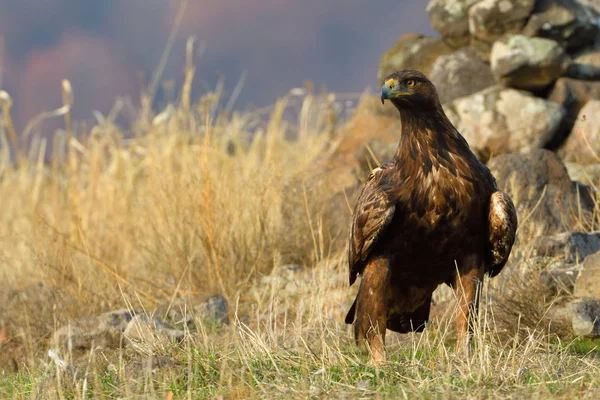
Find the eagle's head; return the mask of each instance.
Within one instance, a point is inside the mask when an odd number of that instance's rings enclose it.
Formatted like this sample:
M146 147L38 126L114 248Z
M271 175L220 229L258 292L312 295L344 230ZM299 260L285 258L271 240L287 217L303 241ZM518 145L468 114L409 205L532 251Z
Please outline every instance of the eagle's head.
M384 79L384 83L381 89L381 100L383 104L386 99L391 101L397 108L415 108L424 109L437 108L439 105L439 100L437 92L431 81L421 72L414 70L400 70L389 75Z

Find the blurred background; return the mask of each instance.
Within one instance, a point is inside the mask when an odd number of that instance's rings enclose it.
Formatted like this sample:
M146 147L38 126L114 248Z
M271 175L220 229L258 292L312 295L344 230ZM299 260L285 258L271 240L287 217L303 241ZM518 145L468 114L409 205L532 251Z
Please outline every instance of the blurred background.
M336 92L358 92L377 84L377 66L380 56L395 43L401 34L411 31L438 36L429 25L424 0L381 0L374 2L354 0L224 0L190 0L179 25L163 77L180 85L183 79L186 40L190 36L196 37L198 48L203 50L196 60L195 98L214 87L219 72L225 77L225 90L230 92L243 75L246 83L236 104L237 108L259 107L270 104L278 97L309 79L317 90L323 87ZM0 87L10 93L14 101L14 117L18 132L36 114L61 106L60 81L66 77L72 82L75 97L74 118L91 119L94 108L106 115L118 96L128 96L137 105L142 83L147 85L158 65L182 5L182 0L113 0L91 1L69 0L0 0ZM162 90L157 97L157 106L172 94Z

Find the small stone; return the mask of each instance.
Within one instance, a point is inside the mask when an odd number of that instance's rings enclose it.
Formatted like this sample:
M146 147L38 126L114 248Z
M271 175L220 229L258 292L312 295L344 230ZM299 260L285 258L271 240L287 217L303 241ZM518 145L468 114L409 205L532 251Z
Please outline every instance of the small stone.
M583 299L576 300L568 304L568 308L572 325L573 332L577 335L592 337L596 337L600 336L600 299L585 298Z

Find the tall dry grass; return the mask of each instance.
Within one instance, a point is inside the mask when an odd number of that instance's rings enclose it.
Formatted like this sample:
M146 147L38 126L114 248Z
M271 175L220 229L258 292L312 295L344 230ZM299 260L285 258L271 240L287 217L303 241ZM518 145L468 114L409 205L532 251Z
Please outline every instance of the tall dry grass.
M0 157L0 280L7 288L20 288L41 281L75 300L78 306L65 314L82 315L121 306L123 293L138 296L141 302L150 306L169 298L219 292L232 301L235 295L247 289L260 274L269 273L275 266L291 262L311 264L335 251L333 243L343 228L324 226L322 211L330 199L323 188L319 190L306 186L304 179L317 160L329 151L331 144L331 95L286 96L264 112L230 112L220 84L194 104L191 99L195 67L189 60L179 103L170 105L156 116L150 108L151 93L142 94L140 111L128 132L113 122L118 118L120 102L108 116L96 115L97 123L85 132L72 118L70 110L76 98L68 81L62 82L63 104L61 108L38 116L22 133L31 139L28 149L20 145L11 118L10 96L4 91L0 131L2 150ZM49 118L62 119L65 126L50 140L34 135L42 120ZM297 111L293 119L285 115Z
M176 398L323 397L387 396L413 398L545 397L552 394L593 396L600 386L600 363L594 342L587 351L572 351L573 343L558 338L545 317L556 298L545 294L531 280L486 288L474 354L470 360L453 351L452 293L444 288L435 294L437 306L449 302L423 334L389 335L390 365L382 370L368 366L365 352L353 346L351 330L342 320L354 290L348 289L344 253L346 225L352 200L330 190L337 184L317 174L322 163L335 150L337 119L332 95L285 96L267 111L231 112L220 85L194 104L191 91L195 72L190 47L181 98L156 115L151 108L152 90L142 94L141 107L128 131L115 123L122 104L118 103L108 116L96 115L97 122L88 131L73 121L70 111L76 97L68 81L62 82L63 106L34 119L21 133L12 124L10 96L1 92L0 145L0 299L13 308L0 310L0 349L5 355L18 344L27 363L11 376L6 365L1 366L0 393L17 398L137 397L164 398L171 392ZM130 306L151 310L159 302L218 291L230 301L232 325L218 328L198 324L198 332L187 332L184 344L165 347L148 358L126 349L111 351L92 350L83 358L60 354L75 366L64 374L46 355L49 332L69 318ZM277 279L256 286L261 276L288 262L313 266L294 278L293 290ZM41 281L55 293L30 306L27 299L12 301L8 292L25 290L26 297L45 290L31 284ZM41 120L61 118L65 126L49 141L36 134ZM519 240L519 253L529 258L532 232ZM533 209L519 212L524 227ZM24 136L31 140L26 148L17 138ZM509 296L501 296L506 285L513 287ZM581 224L583 230L598 226Z

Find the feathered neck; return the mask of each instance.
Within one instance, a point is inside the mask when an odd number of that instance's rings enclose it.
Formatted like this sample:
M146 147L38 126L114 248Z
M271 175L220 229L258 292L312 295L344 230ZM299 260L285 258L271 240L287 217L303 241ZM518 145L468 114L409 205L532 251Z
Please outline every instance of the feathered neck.
M422 109L408 108L397 106L400 114L402 128L399 142L394 158L401 159L408 157L416 160L418 154L426 154L435 155L440 151L449 152L453 152L463 145L464 139L460 136L447 117L440 105L436 107Z

